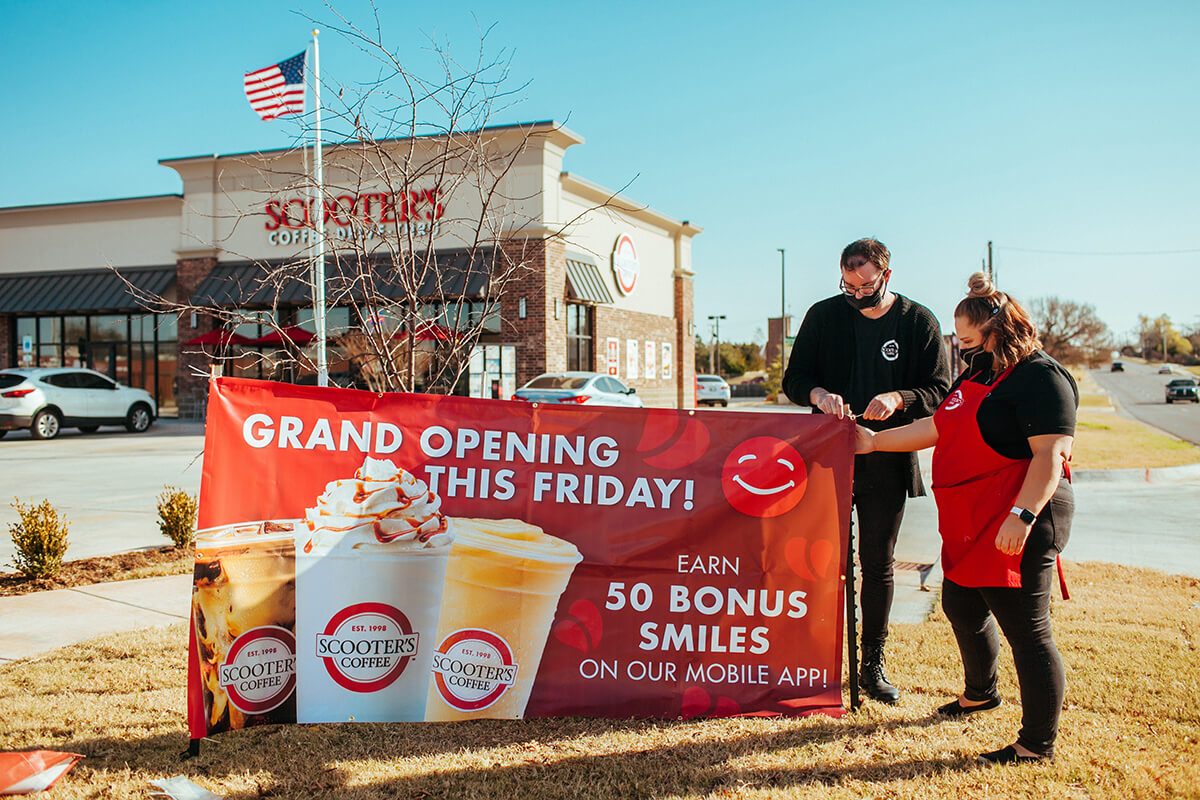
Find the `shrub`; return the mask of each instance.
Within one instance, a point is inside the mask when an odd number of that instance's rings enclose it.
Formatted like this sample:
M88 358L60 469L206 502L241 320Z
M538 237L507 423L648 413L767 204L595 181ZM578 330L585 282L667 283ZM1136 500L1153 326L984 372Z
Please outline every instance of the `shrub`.
M68 522L46 499L35 505L31 502L26 506L15 497L12 504L20 518L19 522L8 524L15 549L13 563L18 571L31 578L43 578L55 576L59 571L68 547Z
M198 503L197 497L189 494L184 490L166 485L164 492L158 496L157 507L160 531L178 547L186 547L192 543L197 519Z

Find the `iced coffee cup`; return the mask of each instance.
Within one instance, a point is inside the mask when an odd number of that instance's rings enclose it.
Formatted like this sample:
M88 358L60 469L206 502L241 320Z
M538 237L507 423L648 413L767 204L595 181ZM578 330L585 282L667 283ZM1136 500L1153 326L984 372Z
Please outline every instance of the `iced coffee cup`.
M296 721L295 686L295 523L291 521L242 523L197 531L192 608L192 619L199 652L199 666L208 733L213 733L255 725Z
M453 537L437 496L422 481L389 461L367 457L353 477L332 481L308 513L296 537L297 565L298 721L303 722L365 721L416 721L423 720L447 561Z
M559 599L582 556L573 544L545 533L541 528L516 519L453 518L455 540L450 555L425 718L433 722L480 718L523 718Z

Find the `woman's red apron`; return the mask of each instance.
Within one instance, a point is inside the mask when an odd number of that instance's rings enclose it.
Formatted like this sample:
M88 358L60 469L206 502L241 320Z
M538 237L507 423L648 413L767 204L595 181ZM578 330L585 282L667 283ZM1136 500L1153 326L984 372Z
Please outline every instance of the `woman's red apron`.
M937 505L942 546L942 564L945 577L962 586L1020 588L1021 582L1020 568L1022 553L1008 555L996 548L995 542L1001 525L1008 516L1031 463L1030 459L1015 460L1001 455L984 442L977 420L977 412L982 401L1011 371L1011 367L999 375L991 387L966 380L938 407L933 418L938 434L932 465L933 491Z

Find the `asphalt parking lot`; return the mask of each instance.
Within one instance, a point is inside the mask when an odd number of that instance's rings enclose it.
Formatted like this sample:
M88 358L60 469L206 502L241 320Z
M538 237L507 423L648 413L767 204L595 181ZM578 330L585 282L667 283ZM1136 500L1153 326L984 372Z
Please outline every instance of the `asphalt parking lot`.
M68 559L111 554L170 543L157 529L156 498L168 484L196 494L200 488L203 458L203 424L162 418L146 434L132 435L119 428L105 428L89 436L71 428L53 441L32 441L26 432L12 432L0 442L0 571L10 571L13 550L8 525L18 518L10 503L15 495L24 502L48 499L67 516L71 526ZM1195 532L1200 513L1200 465L1148 471L1136 468L1099 474L1076 473L1076 517L1065 557L1077 561L1096 560L1200 576L1200 538ZM931 497L910 499L896 554L897 560L911 565L935 562L939 548L935 505ZM702 413L766 412L803 413L808 409L763 404L761 400L736 398L729 408L706 410ZM929 451L921 458L928 485Z
M203 453L203 423L159 419L147 433L134 435L113 426L92 434L82 434L76 429L65 429L59 438L45 441L33 440L26 431L11 432L0 441L0 564L0 571L10 571L13 549L8 524L19 519L11 501L15 497L26 503L49 499L70 522L67 560L110 554L171 543L157 530L157 496L168 484L196 494L200 488Z

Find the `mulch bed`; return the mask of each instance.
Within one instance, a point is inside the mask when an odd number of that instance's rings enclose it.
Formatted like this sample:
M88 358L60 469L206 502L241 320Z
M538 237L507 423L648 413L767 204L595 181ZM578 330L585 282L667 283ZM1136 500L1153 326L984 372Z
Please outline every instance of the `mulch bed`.
M89 558L64 562L60 572L55 577L40 579L31 579L19 573L0 573L0 596L12 596L33 592L76 587L117 580L135 576L143 570L153 574L184 574L192 571L194 556L190 547L179 548L168 546L110 556Z

